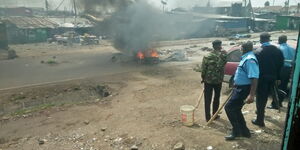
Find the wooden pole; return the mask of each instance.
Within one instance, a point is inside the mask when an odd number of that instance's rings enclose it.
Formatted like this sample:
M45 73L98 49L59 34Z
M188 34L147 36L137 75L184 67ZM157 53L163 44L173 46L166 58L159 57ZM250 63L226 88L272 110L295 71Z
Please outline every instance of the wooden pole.
M200 94L198 98L197 103L195 106L195 110L196 109L198 108L204 94L204 89L201 94Z
M230 99L232 97L232 93L234 92L231 91L228 97L225 102L220 106L222 107L219 107L219 108L215 114L213 116L207 123L207 126L212 123L219 113L227 103Z

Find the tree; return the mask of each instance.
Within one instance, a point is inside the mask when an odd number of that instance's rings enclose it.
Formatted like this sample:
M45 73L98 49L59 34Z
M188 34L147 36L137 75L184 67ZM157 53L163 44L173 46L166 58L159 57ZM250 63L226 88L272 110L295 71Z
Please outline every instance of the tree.
M267 0L264 4L265 7L270 6L270 2L268 1Z

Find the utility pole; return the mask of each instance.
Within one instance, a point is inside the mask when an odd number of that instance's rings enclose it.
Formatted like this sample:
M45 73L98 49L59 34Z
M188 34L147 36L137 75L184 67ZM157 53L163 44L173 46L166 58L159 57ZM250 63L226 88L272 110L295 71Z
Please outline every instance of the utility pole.
M45 4L46 16L48 16L48 12L49 8L48 0L45 0Z
M74 0L73 1L74 12L75 18L77 18L77 14L76 1Z
M76 2L77 1L73 0L73 5L74 9L75 19L74 24L76 28L77 25L77 13Z
M288 0L284 3L285 5L286 15L289 15L289 0Z

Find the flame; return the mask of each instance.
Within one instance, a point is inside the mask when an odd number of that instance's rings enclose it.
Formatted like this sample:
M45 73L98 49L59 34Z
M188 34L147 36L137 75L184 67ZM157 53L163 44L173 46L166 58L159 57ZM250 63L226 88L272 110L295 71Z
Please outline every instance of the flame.
M143 53L144 52L138 51L136 55L137 58L140 59L144 59L145 57Z
M159 56L157 51L155 50L151 50L150 56L154 58L158 58Z

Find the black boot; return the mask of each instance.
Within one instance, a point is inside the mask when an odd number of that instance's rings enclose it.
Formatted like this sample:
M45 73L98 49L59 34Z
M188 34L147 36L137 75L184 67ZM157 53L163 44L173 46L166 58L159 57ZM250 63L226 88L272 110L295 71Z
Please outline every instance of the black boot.
M254 119L255 120L250 121L253 122L251 123L260 127L265 127L265 124L263 123L261 123Z

